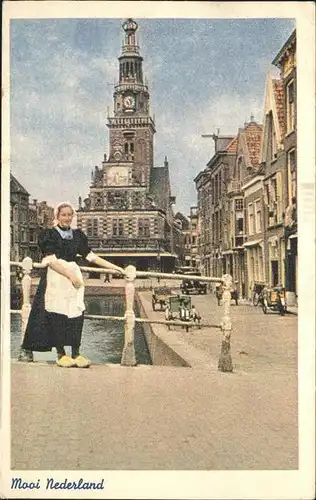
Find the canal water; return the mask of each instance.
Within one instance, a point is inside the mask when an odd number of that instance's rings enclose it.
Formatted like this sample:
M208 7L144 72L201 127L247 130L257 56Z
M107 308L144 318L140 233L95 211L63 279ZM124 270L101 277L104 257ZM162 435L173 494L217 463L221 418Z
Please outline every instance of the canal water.
M82 336L81 352L92 361L93 364L120 364L124 343L124 321L107 320L85 319ZM123 296L105 296L85 296L86 314L117 316L124 316L125 310L125 300ZM135 322L135 347L136 359L138 364L152 364L145 338L142 325ZM21 340L21 317L17 314L11 314L11 358L16 359L19 351ZM55 348L53 351L48 353L34 353L34 361L54 361L56 357L55 352ZM135 315L139 317L139 312L135 303Z

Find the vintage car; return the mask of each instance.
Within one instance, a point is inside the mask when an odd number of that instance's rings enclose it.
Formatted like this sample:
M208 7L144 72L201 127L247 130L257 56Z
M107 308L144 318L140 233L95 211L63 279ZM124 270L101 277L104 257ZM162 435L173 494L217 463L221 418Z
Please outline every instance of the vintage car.
M175 320L179 320L185 322L195 322L199 329L201 328L200 324L201 318L195 307L191 302L191 298L187 296L181 295L175 295L169 297L165 311L165 317L167 321ZM190 326L186 326L187 331ZM168 324L168 330L170 327Z
M194 294L207 294L207 283L204 283L199 280L184 279L180 285L180 288L182 293L187 295Z
M273 287L269 288L270 287L265 287L262 292L262 308L264 315L269 311L267 310L278 312L283 316L286 314L287 306L285 296L285 288L281 285Z
M171 289L168 287L165 286L161 287L155 287L152 293L152 306L153 310L156 310L156 305L160 305L160 310L164 310L166 307L168 299L171 294Z

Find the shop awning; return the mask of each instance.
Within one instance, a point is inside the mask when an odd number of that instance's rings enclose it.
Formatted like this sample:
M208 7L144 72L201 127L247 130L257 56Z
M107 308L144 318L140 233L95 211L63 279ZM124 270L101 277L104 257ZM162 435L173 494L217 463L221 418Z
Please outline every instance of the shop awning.
M224 251L223 250L222 255L229 255L234 253L233 250L226 250L228 251Z
M243 244L243 247L249 247L258 245L264 241L261 239L257 240L252 240L247 242Z

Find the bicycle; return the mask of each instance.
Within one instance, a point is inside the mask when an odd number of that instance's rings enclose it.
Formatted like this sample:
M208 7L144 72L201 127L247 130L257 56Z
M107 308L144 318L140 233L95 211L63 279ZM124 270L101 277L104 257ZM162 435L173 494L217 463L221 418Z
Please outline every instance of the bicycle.
M253 295L253 304L254 306L258 306L262 301L263 297L262 296L262 292L257 292L255 291Z
M257 305L262 304L263 298L263 293L264 285L262 285L256 284L253 291L253 296L252 301L254 306L259 306Z

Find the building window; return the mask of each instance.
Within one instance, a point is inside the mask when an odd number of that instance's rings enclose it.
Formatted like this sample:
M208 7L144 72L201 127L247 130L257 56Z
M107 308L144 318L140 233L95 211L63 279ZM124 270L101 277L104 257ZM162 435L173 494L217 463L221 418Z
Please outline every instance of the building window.
M133 220L131 219L129 219L128 224L128 233L130 237L133 233Z
M149 237L150 235L150 221L149 219L145 219L144 222L144 236Z
M156 218L154 221L154 232L155 236L158 236L159 234L159 226L158 221Z
M21 241L22 243L26 243L27 241L27 231L24 229L22 229L21 234Z
M294 85L294 81L292 80L293 81L289 82L286 88L287 108L287 131L288 133L294 130L295 124L295 98Z
M212 214L211 219L211 238L212 244L214 244L215 238L215 219L214 214Z
M37 241L36 233L34 229L30 229L30 233L29 238L30 243L36 243Z
M123 236L124 234L124 223L123 219L119 219L118 224L118 234L119 236Z
M87 219L87 236L90 237L92 236L92 219Z
M272 157L273 159L276 158L277 154L277 148L276 133L274 125L274 123L272 120Z
M139 236L148 237L150 236L150 223L149 219L139 219L138 222L138 234Z
M127 160L134 160L134 142L132 141L128 141L124 143L124 150L125 156Z
M215 178L215 203L217 203L218 197L218 175L216 175Z
M97 237L98 235L98 219L94 218L93 221L93 229L92 233L93 237Z
M235 210L238 211L242 211L243 209L243 199L236 199L235 202Z
M297 151L293 150L288 153L288 181L289 200L290 202L293 197L297 197L297 189L296 168L296 152Z
M243 219L244 218L241 217L237 218L236 223L236 232L238 235L243 234Z
M255 203L255 221L256 233L260 233L262 231L261 218L261 204L260 200L257 200Z
M98 208L102 208L103 206L103 202L102 195L100 194L96 194L95 197L95 207Z
M254 218L253 205L254 204L250 203L248 205L248 215L249 231L249 235L253 235L254 233Z
M137 192L133 193L133 209L142 208L142 193L140 192Z
M112 224L112 232L113 236L117 236L118 234L118 221L117 219L113 219Z
M242 156L239 156L237 160L236 167L235 166L234 179L236 181L240 181L241 177L241 173L243 158Z

